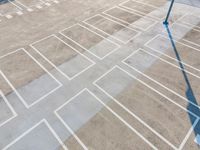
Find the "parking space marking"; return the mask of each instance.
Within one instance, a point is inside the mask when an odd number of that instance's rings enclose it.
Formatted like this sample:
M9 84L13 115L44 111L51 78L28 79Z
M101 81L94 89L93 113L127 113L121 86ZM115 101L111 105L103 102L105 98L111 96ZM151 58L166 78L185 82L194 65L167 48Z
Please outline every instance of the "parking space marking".
M25 9L29 12L33 12L34 10L34 8L41 9L45 6L43 5L50 6L52 5L50 4L53 3L57 4L60 3L58 0L52 0L48 1L40 0L36 0L38 1L38 5L37 3L29 6L24 4L24 3L20 1L22 0L16 0L16 2L12 2L12 0L8 0L9 4L16 8L16 10L3 14L0 11L0 16L5 17L7 19L11 19L15 16L12 15L16 14L20 16L24 14L23 10L24 10L25 7ZM49 3L50 1L51 3ZM24 7L23 9L22 7L23 7Z
M30 11L30 12L34 10L31 8L38 6L39 5L43 5L44 3L44 1L42 0L35 0L33 1L38 1L34 4L29 5L29 6L25 4L22 2L20 1L22 0L15 0L16 2L25 8L29 11Z
M15 53L19 51L22 51L30 57L33 61L35 63L50 76L58 85L58 86L54 88L38 99L33 102L34 103L28 104L25 99L27 98L23 98L23 97L14 86L9 80L3 72L1 70L1 74L6 81L9 85L19 98L26 108L28 108L28 109L38 103L45 98L53 93L61 87L63 86L61 82L60 82L46 69L28 52L23 48L19 49L16 49L18 50L14 51L2 56L0 56L0 60L1 59L5 57Z
M86 88L84 89L78 93L69 100L54 111L55 114L58 118L71 133L73 136L79 143L84 149L88 149L87 148L84 144L74 132L66 123L59 114L58 111L62 109L65 106L75 99L77 97L82 94L82 93L87 92L92 96L99 102L109 111L123 123L130 129L135 133L145 142L152 148L157 150L157 148L144 137L136 130L130 125L120 116L115 112L108 106L93 93L89 90Z
M200 119L199 116L198 117L195 121L190 129L182 142L178 149L178 150L182 150L187 141L194 130Z
M108 39L107 39L101 35L84 26L80 24L76 24L74 25L69 27L59 32L59 33L68 39L72 41L82 48L90 53L96 57L101 60L108 56L121 47L120 46L120 45L117 44ZM115 45L115 48L109 52L105 52L107 53L102 55L104 56L98 56L98 52L96 55L95 52L90 51L91 48L94 47L96 46L93 46L90 48L87 48L73 39L68 36L64 33L65 31L70 30L70 28L76 27L74 26L79 26L90 32L96 36L97 36L108 42L108 43L113 44L114 47Z
M131 27L132 26L141 30L146 31L153 26L158 23L158 22L150 18L135 12L131 11L128 10L121 7L115 6L111 8L110 8L102 13L110 17L120 21L127 24ZM137 20L135 20L135 21L131 23L122 19L119 19L121 18L115 16L108 13L110 10L115 9L115 8L120 9L122 11L132 14L136 16L138 16L141 18ZM144 21L148 20L148 21L152 23L148 26L146 27L140 27L142 26L142 22L141 23L139 22L140 24L137 25L136 23L139 21L141 21L141 20Z
M193 28L191 28L186 25L178 23L174 23L171 25L171 29L175 32L173 32L175 37L179 38L183 38L182 40L197 46L200 47L200 44L197 43L184 38L184 37L183 37L177 33L176 34L177 31L172 29L173 27L177 25L183 28L185 28L186 31L190 32L191 30L195 30L194 31L199 33L200 36L200 30ZM165 34L167 34L166 31L165 32L164 30ZM182 34L181 32L180 34Z
M167 87L161 83L150 77L144 73L135 68L127 63L125 61L133 55L137 53L136 52L134 53L133 53L123 60L122 63L126 65L127 66L140 74L141 74L145 77L157 84L164 88L165 89L166 89L172 93L176 95L185 101L196 107L200 109L200 106L199 106L192 102L187 99L178 93ZM141 50L145 52L150 55L151 55L164 62L165 62L170 65L175 67L176 68L180 69L181 71L181 69L173 64L170 63L160 58L159 57L152 54L151 54L143 49L140 48L136 51L139 52ZM195 77L199 79L200 77L197 76L185 70L185 73L186 71L189 75L190 74Z
M46 119L43 119L40 121L32 127L30 128L21 135L15 139L15 140L10 143L5 147L4 146L3 150L7 150L8 149L13 145L22 139L31 132L35 130L34 129L41 125L41 124L45 124L45 125L51 133L56 140L57 140L64 150L68 150L64 143L62 141L51 126L50 125Z
M116 65L111 69L100 77L95 81L92 83L97 87L104 93L120 106L135 118L151 131L161 139L174 149L176 149L178 148L171 143L164 137L156 131L145 122L139 117L130 110L125 106L117 100L107 92L101 87L96 83L99 81L114 70L116 68L120 70L126 74L130 77L138 81L145 86L158 94L163 97L167 100L179 107L185 111L189 113L195 117L196 119L193 125L186 136L187 138L189 133L190 134L191 133L190 130L194 128L192 127L195 127L199 120L199 116L198 116L192 112L191 112L179 104L175 102L171 99L166 96L155 89L141 80L129 73L120 67ZM182 141L185 142L185 139ZM138 51L134 52L135 53Z
M9 118L5 121L1 123L0 122L0 127L4 126L4 125L16 117L17 117L17 114L12 106L7 99L6 96L5 97L3 93L0 89L0 99L1 97L6 104L12 113L12 117ZM1 76L1 72L0 70L0 74Z
M200 22L200 17L195 15L196 14L192 14L188 13L189 14L183 15L185 16L178 20L180 23L185 23L183 24L187 25L191 27L195 27L199 29L200 29L200 25L198 25ZM191 23L192 22L194 23Z
M155 40L160 37L163 38L170 40L169 39L169 38L163 35L159 34L157 35L145 43L144 45L152 50L157 52L165 56L178 62L180 62L180 61L177 60L177 59L170 56L164 53L164 51L161 51L154 48L150 46L150 43L154 41ZM200 50L192 46L188 45L176 40L174 40L174 42L185 46L194 50L195 51L200 52ZM184 65L189 67L195 70L200 72L200 69L196 68L191 65L187 64L189 63L181 62L182 64L184 64ZM167 47L170 48L170 47L171 46Z
M9 2L13 5L17 7L19 10L23 10L20 6L16 5L13 1L12 3L12 0L8 0L8 2Z
M164 14L160 16L160 13L159 16L157 16L154 14L152 13L155 11L159 11L159 10L163 11L158 7L154 6L150 4L135 0L127 0L127 1L120 3L119 6L127 9L128 10L134 11L144 15L147 15L157 20L163 20L165 18L165 14ZM152 11L148 12L143 12L145 11L135 9L124 5L129 2L130 2L141 4L146 5L146 7L148 7L152 9Z
M8 0L8 4L7 2L8 8L7 9L9 8L13 10L9 10L11 11L5 10L8 11L9 12L4 12L4 9L1 9L2 12L0 12L0 16L5 17L8 19L10 19L14 17L12 15L16 13L17 15L18 13L18 15L22 13L22 8L14 3L12 1Z
M126 44L141 34L142 33L138 31L123 24L113 20L100 14L98 14L93 16L89 18L88 18L82 22L92 27L97 30L98 30L103 33L121 42L124 44ZM116 33L111 34L106 32L107 31L104 31L101 29L97 27L96 26L89 23L87 22L90 20L94 19L96 17L100 17L108 21L112 22L116 24L118 24L118 25L123 27L124 28L116 32L122 32L122 34L124 29L125 31L125 29L130 31L134 33L131 33L135 35L130 35L132 36L128 38L130 39L127 39L123 40L118 37L114 36Z
M52 34L52 35L46 37L31 44L30 45L31 49L32 48L39 54L48 62L59 72L65 77L69 80L71 80L77 77L84 72L96 64L96 63L89 58L87 57L83 54L74 48L58 37L56 35ZM90 65L80 71L72 76L71 77L65 73L60 69L41 52L36 47L35 49L34 45L50 38L52 37L55 38L57 40L68 47L72 50L78 54L78 56L80 56L89 62L90 62Z

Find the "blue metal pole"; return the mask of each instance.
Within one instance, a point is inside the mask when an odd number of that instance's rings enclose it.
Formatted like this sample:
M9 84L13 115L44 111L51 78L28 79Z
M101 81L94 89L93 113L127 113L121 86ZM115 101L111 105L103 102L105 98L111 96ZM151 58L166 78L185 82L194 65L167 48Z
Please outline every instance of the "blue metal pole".
M170 7L167 14L165 21L164 20L163 24L168 25L168 19L170 15L173 5L175 0L172 0L170 6Z

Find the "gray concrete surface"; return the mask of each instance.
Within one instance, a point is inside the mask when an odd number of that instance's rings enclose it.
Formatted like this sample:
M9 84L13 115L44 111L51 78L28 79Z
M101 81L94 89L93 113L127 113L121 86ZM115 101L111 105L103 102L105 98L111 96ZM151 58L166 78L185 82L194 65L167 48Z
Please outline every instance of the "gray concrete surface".
M56 149L185 149L200 149L194 139L200 134L198 106L200 97L199 88L199 63L198 58L200 46L199 39L199 26L200 20L198 21L200 10L192 6L176 3L170 22L170 29L176 42L178 52L184 65L195 99L191 100L191 92L188 97L188 85L184 78L162 22L170 2L153 0L149 1L142 0L138 2L111 1L86 1L79 0L75 1L45 1L43 7L37 7L40 1L30 1L30 4L21 0L12 2L20 7L23 14L16 14L9 10L11 3L1 4L2 10L9 11L12 16L1 15L0 30L1 34L0 39L0 89L3 93L0 100L0 149L32 150L39 149L43 150ZM118 9L112 12L114 17L108 16L105 11L117 6L128 11L123 13ZM29 55L17 53L11 58L12 52L23 47ZM68 28L77 24L86 28ZM13 115L10 113L14 110Z

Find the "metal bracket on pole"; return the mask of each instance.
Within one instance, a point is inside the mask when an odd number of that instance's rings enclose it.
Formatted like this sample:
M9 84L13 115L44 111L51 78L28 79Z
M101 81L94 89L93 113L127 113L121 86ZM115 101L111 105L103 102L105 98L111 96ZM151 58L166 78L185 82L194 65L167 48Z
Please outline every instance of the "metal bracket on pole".
M165 21L164 20L163 24L168 25L168 19L170 15L173 5L175 0L172 0L170 6L170 7L167 14Z

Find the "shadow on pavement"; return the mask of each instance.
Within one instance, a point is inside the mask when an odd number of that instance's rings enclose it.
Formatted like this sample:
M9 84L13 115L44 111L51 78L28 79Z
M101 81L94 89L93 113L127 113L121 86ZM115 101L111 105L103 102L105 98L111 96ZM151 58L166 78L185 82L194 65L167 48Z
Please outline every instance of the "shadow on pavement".
M184 64L183 66L182 61L176 47L175 43L173 39L173 37L168 26L169 25L164 25L168 34L169 39L171 43L173 49L179 64L179 66L181 69L181 71L185 80L187 88L187 91L186 89L185 94L187 98L189 103L188 102L187 110L195 114L199 117L200 117L200 109L197 107L195 107L199 105L198 104L196 98L194 94L188 77L186 72L185 71ZM188 115L190 119L191 124L193 128L193 131L196 137L199 133L200 135L200 126L197 125L199 120L199 119L195 121L196 118L190 113L188 111Z
M15 1L13 0L0 0L0 5L8 3L11 1Z

